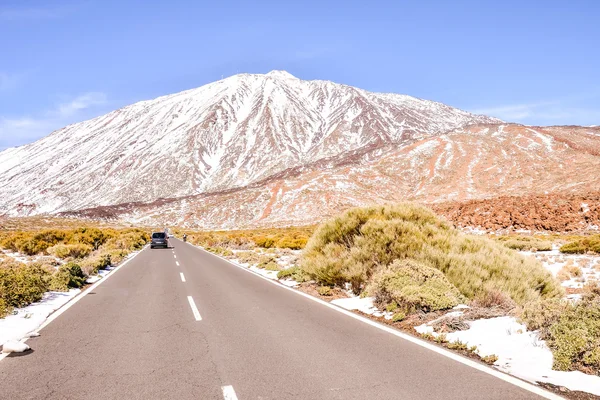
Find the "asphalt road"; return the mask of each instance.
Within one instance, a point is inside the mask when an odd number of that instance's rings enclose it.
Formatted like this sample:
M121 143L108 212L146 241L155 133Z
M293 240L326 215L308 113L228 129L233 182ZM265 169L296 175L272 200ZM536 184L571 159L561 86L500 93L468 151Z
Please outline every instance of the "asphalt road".
M44 328L40 337L27 340L33 351L21 356L10 356L0 362L0 399L225 399L326 399L530 399L541 398L521 388L357 320L266 281L188 244L173 240L174 249L145 250Z

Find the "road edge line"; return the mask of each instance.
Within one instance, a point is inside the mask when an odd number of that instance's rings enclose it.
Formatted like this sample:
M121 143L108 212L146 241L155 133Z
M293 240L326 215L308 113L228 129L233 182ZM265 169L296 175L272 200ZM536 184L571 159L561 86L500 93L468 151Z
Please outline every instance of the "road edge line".
M566 400L563 397L514 376L489 367L433 344L372 320L308 294L282 284L277 280L270 279L219 255L207 251L201 247L188 243L193 247L218 258L234 266L271 283L279 287L302 296L362 322L420 346L446 357L470 367L493 376L506 382L543 397L552 400Z

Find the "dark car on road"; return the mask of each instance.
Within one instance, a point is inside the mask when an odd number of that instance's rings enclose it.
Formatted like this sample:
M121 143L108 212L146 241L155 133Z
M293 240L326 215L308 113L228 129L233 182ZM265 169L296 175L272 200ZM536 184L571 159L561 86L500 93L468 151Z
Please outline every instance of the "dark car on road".
M157 247L162 247L167 248L169 247L169 243L168 236L165 232L154 232L153 234L152 232L151 242L151 246L150 244L151 249L153 249Z

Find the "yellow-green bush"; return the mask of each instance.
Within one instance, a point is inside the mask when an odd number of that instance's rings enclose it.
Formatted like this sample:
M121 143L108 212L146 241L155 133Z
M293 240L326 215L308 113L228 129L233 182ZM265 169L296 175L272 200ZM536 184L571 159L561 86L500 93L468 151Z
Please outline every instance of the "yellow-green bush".
M104 269L112 264L111 254L107 252L98 252L78 262L80 266L86 275L92 275L97 273L99 269Z
M92 249L90 245L79 243L75 244L57 244L53 246L48 248L47 251L49 254L61 259L72 258L82 258L87 256L91 253Z
M550 300L533 302L524 309L522 318L529 330L539 330L539 337L544 340L553 353L553 368L562 371L581 370L585 372L593 370L595 374L600 374L600 297L595 296L573 303L568 301Z
M548 251L552 250L552 242L547 240L543 240L532 236L522 236L512 235L508 236L502 236L495 239L511 249L524 251L523 250L529 251L534 249L538 251Z
M59 268L51 277L49 281L49 290L58 291L67 291L71 288L81 288L85 283L86 277L79 265L75 263L68 263L59 267Z
M377 271L369 282L365 290L366 294L375 297L376 304L381 305L392 304L406 312L425 311L425 312L448 309L460 304L463 299L457 288L449 282L441 271L417 261L406 259L394 261L388 266Z
M9 314L12 310L12 307L8 306L8 305L2 297L0 297L0 318L2 318Z
M590 252L600 253L600 235L593 235L595 236L584 237L576 239L560 247L560 252L570 254L584 254Z
M255 247L268 248L277 248L300 249L304 247L308 239L314 230L314 227L291 227L287 228L280 228L230 231L194 232L188 231L188 241L193 244L199 245L205 247L226 247L240 249L246 249Z
M43 294L48 288L48 281L51 275L51 271L41 264L33 264L27 265L19 263L11 263L0 264L0 295L6 307L23 307L42 298Z
M537 260L523 256L490 239L462 234L428 209L412 204L402 204L391 206L379 206L353 209L321 225L308 242L301 261L302 270L311 278L324 285L341 285L350 281L355 292L361 292L374 274L379 270L385 268L395 260L410 259L443 272L449 282L457 288L463 296L471 299L480 293L495 290L501 290L519 305L538 298L559 297L564 293L559 283L552 276Z
M298 282L304 282L305 278L302 269L298 266L292 266L294 267L287 268L279 271L277 275L278 280L279 279L290 279L294 280Z

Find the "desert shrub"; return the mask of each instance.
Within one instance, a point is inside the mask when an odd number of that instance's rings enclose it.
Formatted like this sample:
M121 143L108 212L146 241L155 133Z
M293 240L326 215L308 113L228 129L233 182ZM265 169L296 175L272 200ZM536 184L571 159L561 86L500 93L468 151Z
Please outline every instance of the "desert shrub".
M525 257L490 239L462 234L426 208L411 204L353 209L321 225L309 240L302 257L301 267L309 277L324 285L341 285L350 281L355 292L360 292L378 269L385 268L395 260L410 259L443 272L449 282L457 288L461 294L471 299L480 293L495 290L502 291L519 305L543 297L560 297L563 292L559 284L539 262L531 257Z
M106 252L109 256L109 260L111 265L116 265L122 262L129 253L125 250L114 249L112 250L107 250Z
M0 318L4 318L7 315L12 311L12 307L8 306L8 305L2 297L0 297Z
M456 341L447 343L447 347L450 349L455 350L464 350L462 351L468 350L468 347L466 343L462 342L459 340Z
M286 269L284 269L278 272L277 277L279 279L290 279L294 280L298 282L302 282L305 281L302 269L298 266L294 266Z
M206 250L212 253L223 256L224 257L229 257L234 255L233 251L229 249L222 247L206 247Z
M406 318L406 314L403 312L396 312L392 317L392 322L399 322L405 319Z
M375 297L375 302L380 305L394 303L406 312L423 311L433 311L451 308L459 304L462 300L462 296L456 287L449 282L441 271L414 260L405 259L403 260L394 260L387 268L377 271L365 289L366 294Z
M557 274L557 279L561 280L559 281L564 281L569 280L576 277L581 277L583 273L581 268L578 266L571 264L567 264L561 268Z
M327 286L319 286L317 289L318 294L322 296L330 296L334 293L332 293L331 287Z
M281 269L281 267L275 261L271 261L266 264L262 265L261 269L262 268L266 269L264 270L275 271L280 271Z
M495 239L511 249L524 251L523 250L531 251L530 250L544 251L548 251L552 250L552 242L545 240L540 239L532 236L522 236L513 235L509 236L502 236Z
M593 281L586 283L582 289L582 299L585 301L592 301L598 299L600 299L600 284L596 281Z
M55 257L63 259L71 257L74 258L82 258L87 256L92 252L92 247L88 245L79 243L77 244L57 244L47 249L47 252Z
M295 238L286 238L288 237L280 239L276 243L276 247L279 248L285 248L294 250L298 250L304 248L308 240L308 238L307 237Z
M553 368L560 371L580 370L587 372L600 373L600 298L592 297L574 303L566 301L549 300L533 303L525 308L522 317L529 330L539 330L539 337L544 340L553 353Z
M86 277L78 264L74 263L68 263L59 267L59 268L51 277L49 283L49 289L55 291L67 291L71 288L81 288L85 283Z
M471 303L473 307L490 308L497 308L508 311L514 309L516 306L515 302L506 294L499 290L492 290L488 291L477 294Z
M140 250L150 241L150 237L148 233L140 230L135 229L133 230L126 230L121 232L117 232L115 236L111 237L103 244L102 248L106 249L110 249L130 251Z
M254 264L258 263L259 259L260 259L260 255L255 252L251 251L241 251L236 254L236 258L237 257L239 261L243 263Z
M26 265L18 263L8 263L0 266L0 297L4 301L5 307L23 307L42 298L43 293L47 291L48 283L51 273L46 267L39 263Z
M583 254L589 252L600 253L600 235L593 235L595 236L583 237L579 238L567 243L560 247L560 252L570 254Z
M265 268L266 265L272 263L276 263L276 261L274 257L273 256L265 255L261 255L258 260L257 267L260 268Z
M488 355L481 358L482 361L486 363L491 365L496 363L498 360L498 356L494 354L490 354L492 355Z
M99 270L104 269L112 264L111 255L110 253L98 252L83 260L79 261L79 264L81 268L86 275L92 275L96 274Z

